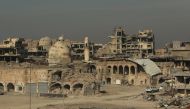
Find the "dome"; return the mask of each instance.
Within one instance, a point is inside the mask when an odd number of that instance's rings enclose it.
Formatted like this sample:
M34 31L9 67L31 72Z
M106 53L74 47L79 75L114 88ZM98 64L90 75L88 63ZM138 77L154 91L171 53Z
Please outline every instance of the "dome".
M70 48L68 44L64 41L59 41L61 40L57 41L54 45L52 45L49 50L49 55L48 59L49 65L59 65L57 64L61 65L59 64L64 65L69 64L71 61Z
M47 37L42 37L39 41L39 45L42 46L51 46L52 42L52 41L49 37L45 36Z

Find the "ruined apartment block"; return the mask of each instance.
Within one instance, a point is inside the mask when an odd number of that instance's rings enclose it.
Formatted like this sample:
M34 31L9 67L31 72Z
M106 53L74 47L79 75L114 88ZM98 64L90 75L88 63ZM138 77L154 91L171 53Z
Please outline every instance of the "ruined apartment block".
M152 31L153 30L149 30L139 31L138 34L132 35L128 35L123 28L119 27L117 28L115 28L113 34L110 36L108 37L112 40L110 42L106 44L103 48L99 50L99 54L98 55L102 56L100 55L118 54L122 54L126 55L130 57L137 58L148 58L146 57L154 55L155 46L154 43L155 43L154 39L154 35Z

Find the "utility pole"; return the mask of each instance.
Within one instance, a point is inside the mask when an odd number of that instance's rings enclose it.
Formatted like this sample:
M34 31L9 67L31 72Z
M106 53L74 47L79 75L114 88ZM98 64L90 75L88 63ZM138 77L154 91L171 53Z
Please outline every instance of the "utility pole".
M29 103L29 109L32 109L31 102L31 88L32 90L31 85L31 63L29 64L30 66L30 73L29 71L30 75L30 88L29 97L29 101L30 105Z

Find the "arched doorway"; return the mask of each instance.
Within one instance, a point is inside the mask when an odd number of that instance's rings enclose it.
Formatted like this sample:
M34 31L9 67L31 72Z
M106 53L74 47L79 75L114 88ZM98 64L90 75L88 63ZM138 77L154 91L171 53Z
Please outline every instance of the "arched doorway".
M131 66L131 74L135 74L135 67L133 66Z
M81 94L81 92L83 88L83 84L79 83L78 83L74 85L73 86L73 93L77 95Z
M62 92L62 85L59 83L52 83L52 85L50 87L50 91L51 93L55 93L58 94Z
M63 89L70 90L70 85L66 84L62 87L65 88Z
M159 81L160 84L166 81L162 78L160 78Z
M16 87L12 84L14 83L8 83L7 86L7 91L10 92L14 92L15 88Z
M4 92L2 91L4 91L4 86L1 82L0 85L0 91Z
M134 80L132 78L131 83L131 85L134 85Z
M69 94L70 92L70 85L69 84L65 84L63 87L63 93L65 94Z
M124 68L124 74L128 75L129 73L129 68L130 67L126 66Z
M111 66L109 66L107 67L108 73L111 73Z
M120 65L119 68L119 74L123 74L123 66Z
M82 90L83 86L84 85L80 83L76 83L78 84L73 85L73 89L74 91L77 90Z
M117 66L113 66L113 74L116 74L117 72Z
M111 78L106 78L106 82L107 84L111 84Z
M91 73L95 73L96 71L96 66L95 65L91 65L90 67L90 71Z

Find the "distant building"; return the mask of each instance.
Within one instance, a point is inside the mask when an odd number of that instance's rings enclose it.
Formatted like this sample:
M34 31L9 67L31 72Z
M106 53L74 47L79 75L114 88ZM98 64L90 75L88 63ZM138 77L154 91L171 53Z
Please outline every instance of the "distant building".
M84 57L85 44L84 41L78 42L80 41L76 42L78 41L72 41L71 44L71 50L72 48L71 52L72 58L75 60L83 59ZM95 54L98 50L98 49L102 48L103 45L102 44L98 44L90 42L89 43L89 52L90 58L93 58Z
M43 37L39 40L39 45L42 49L43 51L47 51L48 52L50 47L51 47L53 43L52 39L47 36Z
M168 43L166 46L167 49L169 54L173 56L177 56L183 58L185 60L190 60L190 56L189 58L190 54L190 42L186 42L176 41L171 42L173 43Z
M126 49L126 53L131 55L135 57L146 58L150 56L153 56L154 55L155 47L154 35L152 31L153 30L145 30L143 31L139 31L137 35L128 36L127 40Z
M136 35L127 35L124 30L123 28L119 27L114 30L114 34L111 36L108 37L111 38L111 41L105 45L102 49L99 50L97 55L102 56L102 55L115 54L125 54L131 56L129 57L142 58L146 58L150 56L154 55L155 46L154 43L154 35L152 31L153 30L149 30L139 31L140 32Z
M26 50L24 49L23 44L24 39L22 38L9 38L5 40L4 39L3 43L0 44L0 61L4 61L9 62L13 61L18 62L22 60L23 60L23 58L27 56L26 54Z
M155 52L155 56L163 56L168 55L167 52L167 50L165 49L156 49Z
M28 51L28 56L31 57L36 57L38 56L47 57L49 49L52 45L53 43L51 38L50 40L50 38L46 36L47 37L43 37L39 40L26 40L25 42L26 48Z

